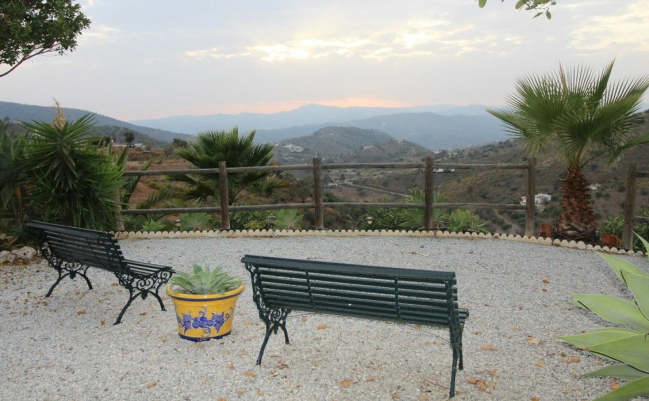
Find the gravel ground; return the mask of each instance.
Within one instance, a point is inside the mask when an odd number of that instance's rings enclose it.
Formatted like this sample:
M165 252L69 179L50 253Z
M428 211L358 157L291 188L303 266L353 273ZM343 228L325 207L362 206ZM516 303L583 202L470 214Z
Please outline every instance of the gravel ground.
M111 325L128 296L111 274L96 269L89 271L95 290L88 290L83 280L64 280L48 300L43 297L57 274L42 261L29 266L0 266L1 305L0 348L0 400L86 400L99 399L170 400L447 400L452 358L445 330L331 316L295 313L287 322L291 345L285 345L280 335L271 337L261 366L254 365L264 332L248 287L238 302L233 334L225 339L197 344L178 338L172 302L164 297L169 312L160 311L154 298L135 301L119 326ZM555 338L601 327L605 323L593 315L568 304L570 292L624 294L624 289L608 266L593 252L491 239L468 239L381 237L338 238L326 237L296 237L288 238L233 238L121 240L123 250L128 258L169 265L188 272L192 263L227 266L229 271L250 282L240 259L245 253L390 266L456 271L458 280L460 306L471 310L464 334L465 369L457 377L457 400L590 400L609 391L611 378L583 378L579 375L601 367L602 360L571 347ZM648 268L645 257L629 257L635 264Z

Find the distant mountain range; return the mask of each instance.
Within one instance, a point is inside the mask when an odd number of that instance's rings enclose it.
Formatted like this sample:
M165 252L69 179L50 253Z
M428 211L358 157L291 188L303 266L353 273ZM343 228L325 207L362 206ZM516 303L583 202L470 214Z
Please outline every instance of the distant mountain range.
M143 125L180 132L193 133L208 130L228 130L237 125L242 133L256 129L257 133L256 140L264 142L279 142L283 140L309 135L325 127L336 126L378 130L386 133L395 138L403 138L428 148L437 150L485 144L505 139L506 135L502 129L498 120L486 112L487 107L478 105L464 106L443 105L402 108L389 108L355 107L346 108L318 105L306 105L290 111L271 114L245 113L234 115L221 114L202 116L182 116L151 120L139 120L133 122Z
M433 150L440 150L479 145L500 141L507 137L496 118L485 112L486 106L455 106L445 105L404 108L371 108L357 107L345 108L316 105L307 105L291 111L269 114L244 113L237 115L185 116L154 120L140 120L133 123L119 120L95 113L96 125L127 129L149 136L154 140L170 142L175 138L190 140L194 138L193 134L205 130L229 130L237 125L242 133L257 129L256 140L260 142L275 142L310 135L325 127L352 127L380 131L396 139L404 139ZM14 121L51 121L54 117L54 109L50 107L34 106L0 101L0 119L7 117ZM90 112L78 109L64 108L64 112L69 119L77 119Z
M362 107L346 107L348 108L310 104L288 111L269 114L260 113L222 114L195 116L178 116L159 119L137 120L131 122L135 124L194 135L199 132L209 130L228 130L237 125L241 131L283 129L290 127L318 124L323 126L332 125L348 121L393 114L430 112L446 116L459 115L485 116L487 107L479 105L462 106L446 105L424 106L400 108Z
M13 121L23 121L27 122L36 121L52 121L55 115L54 107L48 107L29 105L0 101L0 119L7 117ZM172 132L164 130L141 126L136 125L109 117L93 112L95 121L98 126L109 126L123 128L137 132L148 136L155 140L166 142L170 142L175 138L187 140L194 137L186 134ZM68 119L75 120L91 112L84 110L69 108L63 108L64 113Z

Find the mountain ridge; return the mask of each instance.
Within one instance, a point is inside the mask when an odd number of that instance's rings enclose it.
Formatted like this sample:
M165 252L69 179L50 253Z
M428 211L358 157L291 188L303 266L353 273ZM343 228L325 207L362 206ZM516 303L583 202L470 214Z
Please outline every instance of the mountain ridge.
M140 126L100 114L80 109L63 107L62 110L66 117L71 119L76 120L88 113L93 114L95 122L98 126L111 126L128 129L148 136L155 140L170 142L175 138L187 140L195 138L193 136L181 133L177 133L164 130ZM0 101L0 119L8 118L13 121L23 121L27 122L36 121L50 121L54 119L55 111L53 107L30 105L10 102Z
M132 120L131 123L190 134L195 134L202 131L213 129L223 130L238 126L241 131L282 129L297 126L318 124L322 127L328 125L335 125L346 121L407 112L433 112L443 115L487 115L486 110L487 106L477 105L462 106L446 105L439 105L404 107L342 107L308 104L292 110L273 113L253 113L198 115L171 116L159 119Z

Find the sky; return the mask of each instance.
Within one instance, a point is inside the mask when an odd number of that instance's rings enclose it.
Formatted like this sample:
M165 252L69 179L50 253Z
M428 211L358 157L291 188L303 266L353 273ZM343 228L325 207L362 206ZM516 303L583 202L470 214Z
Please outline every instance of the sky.
M313 103L337 106L375 106L400 107L443 104L466 105L475 104L502 105L513 90L516 77L555 71L560 66L590 65L598 71L615 58L614 78L649 75L649 0L560 0L552 9L552 19L532 18L534 13L514 10L515 0L490 0L482 10L475 0L234 0L137 0L133 1L81 0L83 10L93 23L82 33L76 50L63 56L48 55L34 58L0 80L0 100L51 107L54 97L64 107L80 108L127 121L181 115L233 114L245 112L274 113Z

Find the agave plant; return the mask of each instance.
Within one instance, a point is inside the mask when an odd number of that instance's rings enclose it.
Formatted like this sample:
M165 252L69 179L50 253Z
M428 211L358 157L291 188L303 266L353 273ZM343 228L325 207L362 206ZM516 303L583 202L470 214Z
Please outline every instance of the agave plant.
M424 227L424 218L425 216L424 209L404 209L402 213L406 220L400 225L401 228L414 229L420 229ZM432 212L432 217L433 229L441 229L443 225L443 221L447 218L448 210L446 209L435 208ZM410 193L407 199L407 203L425 203L425 193L417 187L410 189ZM433 203L443 203L447 201L446 197L435 190L433 193Z
M200 295L213 294L221 294L234 289L242 285L242 281L235 277L229 275L222 271L222 267L217 267L211 272L208 266L204 268L195 263L193 266L193 274L181 272L176 272L176 275L170 280L170 284L180 288L172 288L177 292Z
M575 299L573 304L591 311L609 322L631 328L611 327L573 336L559 337L564 341L577 347L621 363L608 366L587 374L586 377L601 376L609 376L630 381L624 385L594 401L625 401L641 396L649 396L649 274L627 261L610 255L599 254L608 263L615 273L628 287L634 297L634 301L617 298L609 295L589 294L571 294ZM649 254L649 243L643 238L638 236L642 242Z

